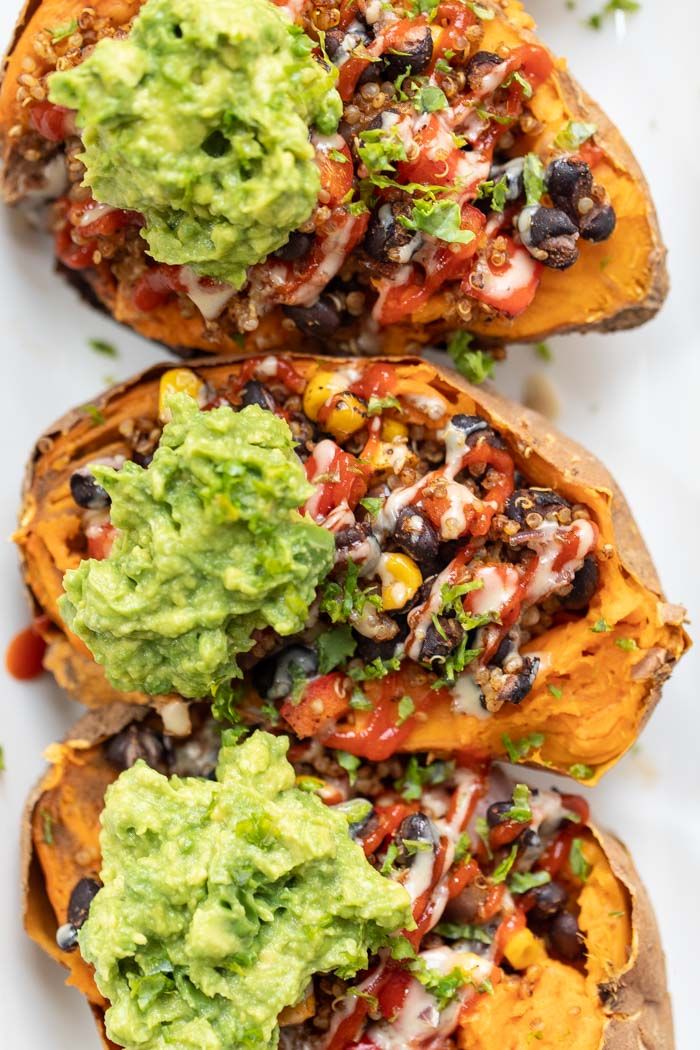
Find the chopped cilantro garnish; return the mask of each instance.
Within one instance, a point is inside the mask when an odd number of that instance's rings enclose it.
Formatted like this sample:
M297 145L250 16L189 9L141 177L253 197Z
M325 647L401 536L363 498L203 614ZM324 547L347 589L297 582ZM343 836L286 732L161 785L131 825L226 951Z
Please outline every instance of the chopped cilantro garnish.
M641 7L639 0L608 0L600 11L589 16L586 20L585 24L589 27L597 30L601 29L606 19L617 12L630 13L636 13Z
M280 717L278 709L276 708L274 704L268 701L264 703L260 706L260 713L266 721L274 725L278 723Z
M506 88L510 86L514 83L516 83L522 88L522 96L525 100L529 100L533 94L533 89L530 83L520 72L516 70L509 75L503 82L502 87Z
M118 352L115 346L108 341L97 338L89 338L88 343L89 347L95 352L105 356L114 357L118 356Z
M595 771L589 766L583 763L576 763L568 767L568 772L573 778L581 780L587 780L592 778Z
M479 616L474 616L466 612L460 599L470 592L483 588L483 579L476 578L456 585L443 584L441 588L440 599L440 614L453 613L465 630L470 630L488 621Z
M57 43L72 35L78 29L78 24L76 19L72 19L67 22L49 29L52 43Z
M384 499L380 497L365 497L359 501L360 504L370 515L375 516L380 510L384 502Z
M415 705L413 699L407 695L401 697L398 703L398 712L397 725L401 726L412 716L415 711Z
M337 762L348 774L349 782L351 785L355 783L357 770L361 764L361 758L341 750L335 751L335 758Z
M329 156L336 162L345 164L349 163L348 157L343 153L337 149L334 148L329 151Z
M356 710L373 710L373 703L359 687L354 687L349 703L350 707Z
M455 845L454 854L454 862L457 863L463 860L469 856L471 848L471 840L470 835L466 832L462 832L460 835Z
M616 646L627 652L636 650L638 648L637 643L634 639L622 637L615 640Z
M355 681L362 681L382 678L394 671L399 670L401 663L401 655L400 653L387 660L382 660L379 656L370 662L355 667L351 667L348 672L351 678Z
M509 874L517 857L518 847L515 843L506 857L501 860L492 873L490 880L493 884L499 884L505 881Z
M435 71L439 73L445 74L449 74L452 72L452 68L449 62L444 58L439 58L435 65Z
M534 732L522 738L513 741L507 734L503 734L501 738L504 747L505 747L509 760L514 763L520 762L527 757L531 751L542 746L545 740L545 736L541 733Z
M341 584L334 580L326 580L322 586L320 608L322 612L326 613L333 623L347 622L353 614L360 615L368 602L380 608L381 600L379 595L363 589L358 585L359 566L351 560L347 564L346 575Z
M423 958L418 958L409 964L409 968L414 975L432 996L436 999L438 1011L442 1012L457 995L460 989L469 982L469 976L460 968L455 968L445 975L428 967Z
M433 201L426 199L421 199L416 201L410 216L398 215L399 222L409 229L421 231L448 243L469 244L475 237L474 231L461 228L461 213L459 205L454 201L443 200Z
M243 696L243 691L240 684L234 685L227 681L214 688L211 712L214 718L237 727L240 722L240 717L238 706Z
M502 126L508 126L512 124L514 120L514 117L498 114L488 110L484 107L477 104L474 108L480 118L484 121L493 121Z
M508 881L508 886L512 893L517 894L522 894L527 892L533 888L543 885L551 881L551 875L547 872L541 870L527 873L512 872Z
M397 961L402 961L408 959L416 959L416 953L411 944L405 936L398 936L392 940L390 950L392 958Z
M469 349L474 337L471 333L464 331L456 331L451 334L447 343L447 350L457 370L470 382L479 385L492 375L495 363L494 358L489 354L477 349Z
M456 649L447 656L441 666L444 674L433 683L432 688L436 690L446 686L453 685L457 676L475 659L480 655L482 649L467 649L467 634L465 633ZM438 663L437 659L433 663Z
M421 798L424 786L434 786L445 782L453 774L455 767L455 763L451 761L437 760L424 766L421 765L417 756L413 755L408 760L403 776L395 782L395 788L406 801L413 801Z
M476 16L478 18L485 21L492 20L494 17L494 13L491 9L471 0L466 0L466 5Z
M396 125L392 125L388 128L368 129L360 133L359 140L358 153L371 178L380 172L395 171L395 161L405 161L407 157L405 146L398 133Z
M523 178L527 205L533 205L539 203L544 192L545 186L545 170L542 162L536 154L530 152L524 157Z
M569 852L569 865L572 872L575 877L579 878L582 882L586 882L591 872L591 865L584 856L582 848L583 844L582 839L578 838L574 838L571 844Z
M512 805L503 815L503 819L522 823L531 821L532 817L532 812L530 804L530 790L527 785L520 783L515 785L512 796Z
M433 21L436 16L440 0L410 0L409 13L415 15L419 15L424 14L428 15L429 21Z
M436 933L450 940L465 940L476 941L487 945L492 943L493 937L489 934L487 930L480 926L472 924L459 924L447 922L443 922L438 924L435 928Z
M316 645L318 656L318 671L320 675L325 675L354 655L357 643L349 626L345 624L341 624L319 635Z
M592 136L597 131L597 125L593 123L588 123L571 120L560 129L554 140L554 145L562 149L569 150L575 150Z
M5 771L6 767L4 749L2 745L0 745L0 772Z
M375 1010L378 1008L378 1000L376 996L364 991L358 986L355 986L346 988L346 994L358 998L362 999L368 1003L370 1009Z
M105 423L105 417L101 410L96 406L91 404L83 405L83 411L92 421L95 426L101 425Z
M390 395L382 397L371 395L367 404L367 414L371 416L379 414L385 409L395 409L401 412L403 411L400 401L395 397Z
M406 851L409 856L424 852L433 852L433 845L430 841L424 840L402 838L402 843Z
M490 206L492 211L501 213L503 211L508 198L508 186L506 176L504 175L496 181L494 180L486 180L479 185L476 199L490 199Z
M478 817L475 822L475 829L478 835L485 847L488 858L491 859L493 855L490 844L490 831L488 823L484 817Z
M418 112L423 113L431 113L444 109L448 107L448 101L443 91L435 85L428 84L417 88L413 98L413 103Z
M551 695L557 699L561 699L563 695L563 689L548 682L547 688Z
M539 342L534 347L535 354L542 360L549 363L553 360L553 352L546 342Z
M53 832L53 817L47 810L43 809L41 811L42 827L42 834L43 842L48 845L53 845L54 841Z
M612 626L603 618L599 618L596 622L590 629L593 633L606 633L612 630Z
M393 842L391 842L388 847L384 860L380 869L381 875L389 876L393 873L394 867L394 863L398 855L398 846Z

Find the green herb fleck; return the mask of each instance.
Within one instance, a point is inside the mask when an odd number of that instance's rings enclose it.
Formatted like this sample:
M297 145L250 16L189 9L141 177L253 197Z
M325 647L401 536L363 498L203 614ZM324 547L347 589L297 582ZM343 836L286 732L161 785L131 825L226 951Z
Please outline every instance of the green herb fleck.
M386 677L389 673L399 670L401 663L401 654L398 654L387 660L383 660L379 657L368 663L354 667L349 668L348 672L351 678L355 681L361 681L372 680Z
M517 856L518 846L514 843L509 853L495 868L490 878L491 884L500 884L506 880L512 868Z
M373 710L373 703L359 687L355 687L351 696L349 703L350 707L356 710Z
M359 757L338 749L335 753L336 762L348 773L349 784L354 784L356 780L357 771L362 762Z
M435 85L428 84L417 88L413 98L413 103L418 112L423 113L431 113L444 109L448 107L448 101L443 91Z
M506 733L502 735L501 740L506 750L509 760L514 763L520 762L528 756L532 750L539 748L544 744L545 738L544 734L534 732L522 738L513 741Z
M93 351L102 355L114 358L118 356L118 352L115 346L111 343L105 340L98 338L90 338L88 341L88 345Z
M578 838L574 838L571 844L569 852L569 865L574 876L578 878L583 882L586 882L592 870L591 865L584 856L582 848L583 844L582 839Z
M615 640L616 646L624 651L628 652L636 650L638 649L637 643L634 639L622 637Z
M527 206L539 203L543 195L545 186L545 170L542 162L536 154L532 153L528 153L524 159L523 178Z
M563 689L548 682L547 688L551 695L557 699L561 699L563 695Z
M530 790L527 785L520 783L515 785L512 796L512 805L503 815L503 819L522 823L532 821L532 812L530 804Z
M381 875L389 876L393 873L394 867L394 863L398 855L398 846L393 842L391 842L388 847L384 860L380 869Z
M437 760L422 767L416 755L411 755L406 766L403 776L395 782L395 788L406 801L414 801L420 798L425 786L435 786L443 783L451 777L455 768L455 763L451 761Z
M477 925L471 924L460 924L446 922L438 924L435 928L436 933L450 940L465 940L476 941L487 945L492 943L493 939L486 929Z
M597 125L593 123L587 123L571 120L561 128L554 139L555 146L567 150L575 150L586 141L594 135L597 129Z
M600 30L607 19L613 16L616 12L631 13L636 13L641 7L639 0L608 0L599 12L592 14L586 19L585 23L588 27L596 30Z
M534 350L535 354L542 360L547 363L551 363L553 359L553 352L546 342L540 342L535 345Z
M105 417L101 410L96 405L88 404L83 406L83 411L91 420L94 426L104 425L105 421Z
M54 845L53 826L53 819L51 814L47 810L43 809L41 810L42 828L42 836L43 842L47 845Z
M78 24L76 19L72 19L65 23L49 29L52 43L56 43L61 41L72 35L78 29Z
M346 624L342 624L322 633L317 639L318 671L319 675L325 675L353 656L357 643L353 636L351 628Z
M534 888L545 884L551 882L551 877L549 873L545 871L538 871L522 873L518 871L511 873L508 883L509 888L513 894L523 894Z
M447 351L451 358L456 369L470 382L477 385L482 383L492 376L496 360L489 354L479 349L469 349L474 338L471 333L464 331L456 331L451 334L447 343Z
M448 243L469 244L475 237L474 231L461 228L461 213L459 205L454 201L431 201L426 199L416 200L410 216L398 215L399 222L409 229L421 231Z
M349 163L348 157L343 153L337 149L334 148L329 151L329 156L336 162L345 164Z
M591 626L590 630L594 633L605 633L610 632L612 628L610 624L603 618L599 618L594 625Z
M374 516L379 513L384 502L384 499L380 497L365 497L359 501L361 506L371 515Z
M568 767L568 774L577 780L590 780L594 775L594 769L587 765L582 763L576 763Z
M371 416L380 414L384 409L395 409L402 413L403 410L400 402L396 397L392 396L379 397L372 395L369 399L367 406L367 414Z
M403 695L399 701L398 706L398 711L397 726L401 726L412 716L415 711L415 705L413 699L407 695Z

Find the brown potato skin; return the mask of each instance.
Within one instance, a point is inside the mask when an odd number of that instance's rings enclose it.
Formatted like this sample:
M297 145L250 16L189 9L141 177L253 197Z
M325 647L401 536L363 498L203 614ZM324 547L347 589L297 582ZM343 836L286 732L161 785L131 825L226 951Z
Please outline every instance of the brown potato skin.
M628 961L604 983L597 984L603 1017L603 1042L589 1050L674 1050L673 1020L666 980L665 959L654 914L647 894L627 850L617 838L589 825L590 832L602 850L615 878L622 886L627 899L631 926ZM104 1002L96 991L89 970L75 952L68 955L59 951L55 944L55 932L63 917L58 917L49 898L46 879L37 852L37 835L33 828L44 797L56 784L56 774L48 770L27 801L22 829L22 890L24 925L30 937L55 959L71 970L68 981L90 997L89 1003L105 1050L113 1050L114 1044L107 1039L104 1029ZM78 761L82 750L97 745L146 712L123 704L115 704L88 713L72 728L62 746L73 752ZM87 868L77 876L91 873L92 869ZM80 970L88 974L81 982Z
M530 755L530 763L565 772L579 762L593 769L585 783L593 783L629 749L659 699L660 687L689 643L682 626L683 609L665 604L656 571L626 503L610 474L595 457L555 430L546 419L502 397L489 388L469 385L456 372L410 358L388 359L398 370L432 376L429 387L447 398L451 411L474 411L486 417L506 439L516 462L537 485L551 485L574 502L584 502L596 516L607 555L601 562L600 608L591 605L590 620L607 616L607 606L623 590L630 604L629 620L620 620L617 637L627 637L643 620L643 653L624 652L615 645L615 633L593 633L586 618L549 632L532 645L551 653L557 670L572 686L557 700L541 682L520 707L486 720L452 714L446 705L435 702L429 720L415 727L406 746L411 750L463 748L492 759L505 756L502 733L518 739L536 729L547 733L544 746ZM148 698L138 693L124 695L112 688L81 642L65 633L57 607L63 572L81 557L70 549L70 537L79 531L79 520L68 490L68 478L74 469L100 454L111 456L125 447L117 429L120 418L155 417L159 377L171 366L164 362L103 393L94 402L106 421L97 426L79 409L65 415L40 438L28 465L16 538L34 611L49 618L43 630L50 646L45 663L62 687L87 706L98 707L117 700L161 706L173 697ZM200 376L215 383L245 364L244 357L193 362ZM302 374L351 362L303 355L284 355ZM579 722L582 709L596 729L572 743L571 718ZM585 653L595 653L595 668ZM598 684L602 672L609 677Z
M596 143L604 154L595 179L604 185L618 216L618 227L607 242L597 245L581 241L579 262L566 273L545 270L533 305L514 320L491 316L477 306L468 327L487 342L536 342L555 334L572 331L608 331L635 327L655 315L669 291L664 249L653 202L639 164L618 130L568 73L563 60L556 60L555 72L535 94L531 106L542 128L524 139L524 147L548 158L558 129L569 119L597 123ZM199 313L185 319L175 301L147 313L136 311L129 298L92 271L63 271L86 297L141 334L187 357L193 352L227 354L241 349L228 334L208 331ZM15 125L26 126L27 114L14 98L24 58L32 53L32 39L39 29L62 23L82 10L83 4L74 0L30 0L21 15L4 64L4 79L0 87L0 140L4 171L2 190L7 201L14 204L21 195L11 175L19 157L10 131ZM463 324L452 308L455 294L438 293L406 322L380 330L376 352L395 354L419 351L424 344L441 340L448 331ZM532 20L518 0L484 0L496 17L484 23L484 48L496 50L499 44L538 43ZM281 327L282 313L276 308L262 320L258 329L245 337L244 348L252 353L271 348L297 349L302 342L298 332ZM126 25L140 7L140 0L97 0L93 7L117 26ZM342 346L357 336L354 327L340 328L336 337Z

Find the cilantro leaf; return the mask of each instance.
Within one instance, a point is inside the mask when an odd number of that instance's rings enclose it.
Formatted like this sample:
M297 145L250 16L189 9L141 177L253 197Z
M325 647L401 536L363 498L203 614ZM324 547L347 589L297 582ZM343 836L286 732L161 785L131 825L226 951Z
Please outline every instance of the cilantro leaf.
M403 695L399 701L398 706L398 711L397 726L401 726L412 716L415 711L415 705L413 699L407 695Z
M469 348L474 338L471 333L464 331L456 331L451 334L448 340L447 349L456 369L470 382L478 385L492 376L495 364L495 360L490 354L478 349L473 350Z
M406 801L414 801L420 798L425 786L433 786L441 784L448 780L454 772L455 766L454 761L437 760L422 766L417 756L411 755L407 763L402 777L397 780L394 785L396 789Z
M399 400L395 397L390 395L382 397L371 395L367 404L367 414L370 416L380 414L383 410L388 408L397 410L403 413L403 409Z
M590 629L594 633L606 633L612 630L611 626L605 619L601 617L596 622Z
M351 678L355 681L363 681L376 679L385 677L391 672L399 670L401 664L402 654L400 653L387 660L382 660L379 656L370 662L355 667L351 667L348 672Z
M502 735L501 740L506 750L509 760L514 763L517 763L528 757L531 751L541 747L545 740L545 736L541 733L534 732L523 737L513 741L506 733Z
M496 181L492 179L486 180L479 185L477 193L476 199L490 199L490 206L492 211L502 213L508 198L508 185L506 176L504 175Z
M333 623L348 622L353 615L360 615L368 602L380 608L381 600L379 595L368 590L364 590L358 585L359 567L352 560L347 563L346 574L341 584L335 580L327 580L322 584L321 593L320 609L330 618Z
M595 772L593 768L583 763L575 763L568 767L568 771L569 775L576 779L583 780L587 780L593 777Z
M349 783L354 785L356 778L357 770L361 764L361 758L341 750L335 751L335 758L337 762L348 774Z
M505 881L511 870L517 856L518 846L514 843L509 853L497 866L490 877L490 881L494 884L499 884Z
M508 820L522 823L532 821L532 812L530 804L530 790L527 785L520 783L515 785L512 796L512 805L503 815L503 820Z
M365 497L359 501L360 504L370 515L375 516L381 509L385 500L380 497Z
M590 875L592 867L585 857L582 849L583 843L581 838L573 838L569 852L569 865L573 874L583 882L586 882Z
M448 107L448 101L443 91L435 85L428 84L418 88L414 95L413 103L418 112L423 113L431 113L444 109Z
M547 872L542 870L526 873L517 872L512 872L508 880L508 886L512 893L517 894L523 894L534 888L551 882L551 875Z
M342 624L322 633L318 638L316 644L318 656L318 674L325 675L354 655L357 643L352 634L351 628L346 624Z
M398 855L398 846L393 842L391 842L388 847L386 853L385 858L380 869L380 873L385 876L389 876L393 873L394 867L394 863Z
M72 19L67 22L49 29L52 43L57 43L72 35L78 29L78 24L76 19Z
M629 13L636 13L641 7L639 0L609 0L600 11L591 15L586 19L585 24L590 28L597 30L601 29L606 19L618 12Z
M97 338L90 338L88 341L88 346L95 352L105 356L114 357L118 357L118 352L115 346L108 341Z
M523 178L527 206L539 203L543 195L545 187L545 170L542 162L536 154L532 153L528 153L524 159Z
M373 706L372 702L358 686L353 691L349 703L350 707L356 710L372 710Z
M624 651L628 652L636 650L638 649L637 643L634 639L622 637L615 640L615 645Z
M561 128L554 139L554 145L565 150L575 150L586 141L594 135L597 130L597 125L594 123L588 123L571 120Z
M461 211L459 205L454 201L443 200L433 201L422 199L414 204L411 216L399 215L399 222L409 229L421 231L448 243L468 244L476 238L473 231L461 228Z
M388 128L367 129L361 132L359 138L358 153L371 178L380 172L395 171L395 161L405 161L407 157L405 146L398 133L396 125L392 125Z
M493 937L489 934L487 930L480 926L472 924L459 924L447 922L442 922L437 925L434 932L450 940L465 940L476 941L487 945L492 943Z
M465 859L470 855L471 845L471 840L470 835L466 832L460 833L460 835L455 845L454 854L454 862L457 863Z

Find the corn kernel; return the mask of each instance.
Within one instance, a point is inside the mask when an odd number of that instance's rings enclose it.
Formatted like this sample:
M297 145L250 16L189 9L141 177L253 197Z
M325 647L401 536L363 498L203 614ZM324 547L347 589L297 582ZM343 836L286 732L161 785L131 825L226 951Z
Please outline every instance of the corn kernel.
M415 595L422 583L422 574L415 562L407 555L399 553L389 553L381 555L378 566L377 572L382 582L382 609L387 610L400 609Z
M347 384L345 378L337 373L322 369L318 369L310 379L305 389L303 397L303 411L311 421L316 421L322 408L330 399L333 395L341 393Z
M367 416L365 404L360 398L350 393L342 393L336 400L327 416L323 421L323 429L329 433L338 441L343 441L359 430L366 424Z
M204 388L204 383L194 372L186 368L177 368L166 371L160 379L159 394L159 419L164 422L170 421L171 413L166 404L167 398L177 392L184 392L199 401Z
M510 965L519 970L523 970L528 967L542 962L547 956L542 940L538 938L528 929L524 928L515 933L505 946L504 954Z
M409 433L408 428L404 423L399 420L389 417L382 419L381 433L381 437L383 441L391 442L398 438L407 438Z

